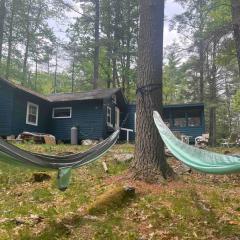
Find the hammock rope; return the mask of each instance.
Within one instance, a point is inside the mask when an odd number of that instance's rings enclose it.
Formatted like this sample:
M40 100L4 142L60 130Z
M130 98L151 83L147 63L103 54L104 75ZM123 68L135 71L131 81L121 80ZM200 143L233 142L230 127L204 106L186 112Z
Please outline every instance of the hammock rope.
M153 116L155 124L165 144L175 157L181 161L188 166L198 171L206 173L215 174L221 174L240 173L240 157L236 156L232 156L215 153L200 149L189 145L184 143L174 136L174 135L170 130L165 124L158 112L154 111Z
M70 182L71 170L75 168L79 168L87 164L89 164L98 159L108 151L116 142L119 136L120 130L116 130L113 134L103 141L92 148L83 153L72 154L63 156L57 156L49 155L34 153L27 151L21 149L13 145L8 143L0 138L0 161L18 166L27 166L30 168L38 168L43 169L58 170L58 175L57 182L59 190L66 190Z

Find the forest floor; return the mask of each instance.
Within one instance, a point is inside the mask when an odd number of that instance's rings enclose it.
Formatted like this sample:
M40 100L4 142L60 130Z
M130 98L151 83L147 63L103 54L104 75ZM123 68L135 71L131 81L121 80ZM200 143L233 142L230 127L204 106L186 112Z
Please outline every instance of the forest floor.
M32 182L33 170L14 168L4 164L0 163L0 239L8 239L41 240L65 239L88 240L92 239L113 240L149 240L160 239L164 240L197 239L240 240L240 175L216 176L201 174L194 172L181 175L178 180L161 184L149 184L139 181L133 181L129 176L129 168L130 162L119 162L114 159L114 154L133 153L134 145L116 145L110 152L95 163L77 170L74 170L70 187L66 192L60 192L55 185L56 172L45 172L51 176L50 180L36 183ZM136 196L120 204L105 206L105 210L92 215L88 213L89 206L96 203L100 195L120 186L131 186L136 188ZM72 152L83 151L87 148L66 146L50 146L26 144L21 146L26 149L39 152ZM101 163L104 159L107 163L110 173L105 173ZM168 162L175 168L179 167L179 162L171 158ZM231 148L230 152L240 152L239 148ZM227 149L217 148L213 151L223 152Z

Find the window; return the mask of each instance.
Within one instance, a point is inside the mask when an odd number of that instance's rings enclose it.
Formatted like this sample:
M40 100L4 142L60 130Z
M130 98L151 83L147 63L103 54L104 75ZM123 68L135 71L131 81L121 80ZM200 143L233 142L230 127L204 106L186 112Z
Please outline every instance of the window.
M70 107L65 107L63 108L53 108L52 118L58 119L61 118L59 119L67 118L71 118L72 116L72 108Z
M38 126L38 118L39 106L35 104L28 102L27 105L26 123L27 124L31 125Z
M175 111L173 115L174 115L174 127L185 127L187 126L186 115L185 117L185 112L181 111Z
M196 110L191 110L193 111L189 111L187 115L188 115L188 126L191 127L200 127L201 125L201 112Z
M200 117L189 117L188 120L188 126L191 127L199 127L201 124Z
M115 107L115 128L119 128L120 124L120 112L118 107Z
M111 117L112 114L112 109L109 107L107 107L107 125L111 127L112 127L112 120L111 122L112 116Z

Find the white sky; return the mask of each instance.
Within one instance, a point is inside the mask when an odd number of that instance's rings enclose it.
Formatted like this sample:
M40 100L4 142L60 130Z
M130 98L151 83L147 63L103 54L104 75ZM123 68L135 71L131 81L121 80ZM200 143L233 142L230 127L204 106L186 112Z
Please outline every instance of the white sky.
M165 4L165 20L164 39L164 47L171 44L174 40L177 40L178 36L177 32L175 31L169 31L169 23L168 21L176 14L182 13L182 9L180 5L174 2L174 0L167 0ZM72 11L67 13L67 17L66 19L62 19L56 23L57 22L53 20L49 21L50 25L54 30L57 36L58 37L63 40L67 38L66 37L65 31L67 27L70 22L74 21L74 17L78 17L78 14ZM79 8L79 6L75 5L75 10L76 8L78 11L82 11ZM67 2L72 4L70 5L73 5L71 0L65 0Z
M182 13L182 9L180 5L174 2L176 1L172 0L166 0L165 7L165 18L164 39L164 47L168 46L169 45L175 41L178 41L178 33L175 31L169 31L169 20L176 14ZM66 30L71 22L74 22L74 18L78 17L79 14L73 11L68 11L66 14L66 18L58 20L59 21L53 20L49 20L49 24L53 29L57 37L63 42L67 40L66 34ZM71 0L65 0L65 2L71 4L76 10L81 12L81 9L79 5L75 3ZM64 66L59 65L59 71L64 70L66 66L65 63L61 65L63 65ZM61 62L66 62L64 61L59 61Z
M175 31L169 31L169 21L174 15L179 14L183 11L182 7L178 4L173 1L175 0L167 0L165 4L165 20L164 37L164 47L171 44L173 41L178 40L178 33Z

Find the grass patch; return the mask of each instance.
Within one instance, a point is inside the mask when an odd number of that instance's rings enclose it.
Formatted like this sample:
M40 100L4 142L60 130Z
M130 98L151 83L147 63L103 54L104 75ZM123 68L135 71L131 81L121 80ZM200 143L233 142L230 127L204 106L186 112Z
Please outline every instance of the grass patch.
M0 162L0 240L5 239L41 240L48 239L72 240L101 239L119 240L160 239L166 240L177 239L216 239L220 240L233 239L240 239L240 189L237 176L232 177L207 175L194 173L183 177L177 182L156 186L138 183L133 181L121 180L130 164L114 161L114 154L134 153L134 146L130 144L126 145L116 145L116 146L100 160L88 166L73 171L70 188L64 193L57 190L55 184L56 172L45 172L52 177L49 181L33 183L31 180L34 170L16 168ZM62 145L50 146L44 145L22 144L19 147L33 151L52 154L56 153L84 151L90 147ZM137 197L127 199L122 194L122 186L134 184L137 191ZM38 223L31 223L16 224L15 219L30 219L32 215L41 217L42 221ZM103 160L107 163L109 170L108 174L104 172L101 162ZM218 148L213 150L224 153L225 149ZM229 149L234 152L239 152L239 149ZM87 216L91 213L92 217Z

